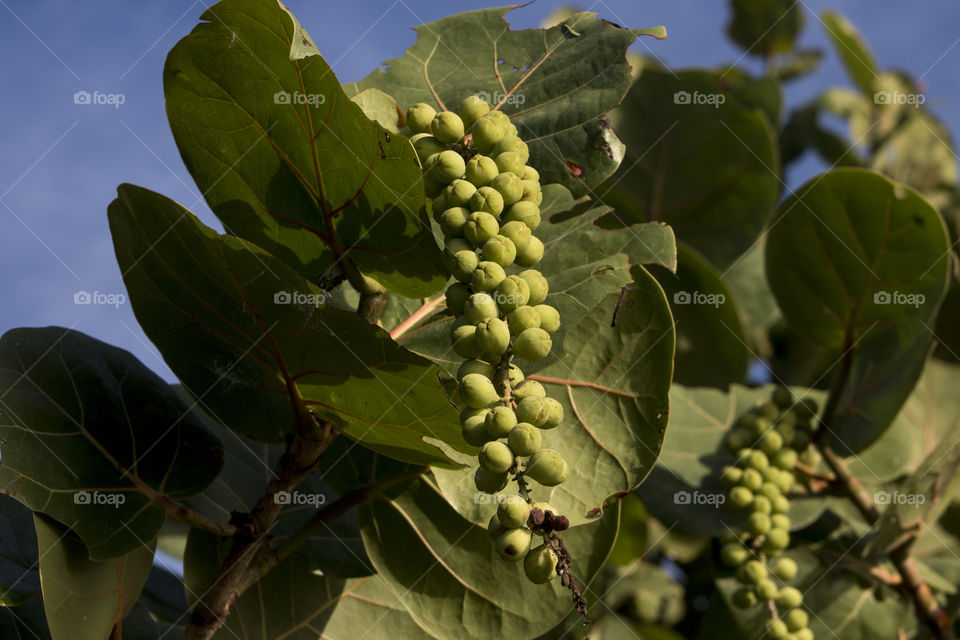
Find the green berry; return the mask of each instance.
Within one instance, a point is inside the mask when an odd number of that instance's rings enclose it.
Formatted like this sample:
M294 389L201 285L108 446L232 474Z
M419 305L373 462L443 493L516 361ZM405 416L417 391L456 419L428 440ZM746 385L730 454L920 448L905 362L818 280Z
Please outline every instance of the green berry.
M497 537L495 545L497 553L506 558L517 561L521 560L528 551L531 539L531 534L529 530L525 528L506 529Z
M465 223L463 229L463 234L473 247L479 248L488 240L498 234L499 230L499 224L494 215L484 211L475 211L470 214Z
M524 330L528 328L540 328L541 324L541 317L534 307L525 305L519 307L511 312L507 319L511 334L515 336L520 334Z
M769 620L766 624L766 634L773 640L787 640L789 632L785 623L780 620Z
M503 222L519 221L526 224L531 230L535 230L540 224L542 220L538 205L531 202L522 200L511 204L502 217Z
M789 512L790 508L790 504L789 499L782 495L780 495L771 501L772 512L781 514L785 514Z
M783 445L783 438L777 431L772 430L765 433L762 437L759 444L761 450L769 457L775 456L781 449Z
M735 453L740 450L749 446L752 441L752 434L746 428L740 427L733 427L726 433L724 440L724 445L731 453Z
M524 267L531 267L535 265L542 259L544 252L544 246L541 240L533 235L528 243L523 249L518 249L517 255L514 262L519 266ZM511 224L519 221L511 221L506 224Z
M408 109L406 116L407 118L407 125L411 131L418 133L427 133L431 131L431 124L436 114L435 108L425 103L417 103Z
M475 122L471 130L473 144L478 151L482 154L489 154L497 143L506 134L507 126L499 119L492 115L500 112L492 111Z
M811 442L811 437L809 432L805 429L797 429L794 437L791 442L791 447L799 452L801 452L807 449ZM519 255L517 262L519 265Z
M772 512L772 505L769 499L762 495L755 495L753 501L750 506L751 511L768 515Z
M445 238L454 238L463 236L465 226L471 213L468 209L461 207L452 207L443 211L439 216L438 221Z
M808 627L796 631L792 634L789 640L814 640L814 635L812 630Z
M780 589L776 601L777 606L783 609L791 609L799 606L802 602L802 594L797 588L788 586Z
M535 584L542 584L551 580L556 575L556 569L557 559L556 554L544 545L541 545L527 553L524 559L524 571L528 579Z
M560 326L560 316L558 310L549 305L543 304L539 304L534 307L540 317L540 328L551 334L558 330Z
M470 412L478 410L467 409L461 416L461 435L466 442L477 447L481 447L492 439L485 426L485 421L486 413L482 414L471 414L464 420L464 416ZM482 411L486 412L488 410L484 409Z
M740 453L741 465L759 472L765 470L769 465L769 461L767 457L762 451L756 450L747 450Z
M791 471L781 470L777 477L775 484L780 488L782 493L787 493L792 489L795 479L793 474Z
M732 602L737 608L746 609L750 608L756 605L758 601L755 592L750 588L740 588L732 595Z
M467 282L471 281L473 273L479 263L479 258L473 249L459 250L455 252L451 252L449 249L444 253L444 261L449 270L456 279L462 282Z
M508 444L511 450L518 456L528 456L533 454L540 449L542 442L542 437L539 430L532 424L525 422L520 422L508 433Z
M489 185L499 192L503 198L504 206L508 207L519 201L523 193L523 188L519 176L513 173L500 173Z
M738 542L731 542L722 546L720 553L721 561L726 565L733 568L738 567L752 557L750 551L742 544Z
M778 387L771 393L771 398L775 406L780 409L783 410L790 408L794 402L793 393L786 387Z
M482 374L473 373L465 375L461 382L459 390L460 397L469 408L483 408L499 400L499 396L497 393L491 380Z
M514 465L514 457L513 453L507 445L499 441L492 441L484 444L481 448L478 457L481 466L488 471L492 473L505 473Z
M496 438L505 437L517 423L517 418L513 410L505 406L498 406L491 409L487 414L485 420L485 427L486 431L491 437Z
M750 533L756 536L763 535L770 531L771 527L770 517L765 513L754 511L749 514L747 518L748 524L748 529Z
M494 156L494 158L498 168L501 173L508 172L515 174L518 178L522 175L525 164L524 158L518 152L507 151Z
M487 186L499 175L499 171L494 160L490 157L478 154L474 156L466 163L465 172L466 179L477 188Z
M764 482L762 475L756 469L748 468L744 470L741 480L741 484L752 492L760 491Z
M791 527L791 523L789 517L783 513L774 513L771 517L771 524L772 528L782 529L789 531Z
M564 410L562 404L558 401L552 398L545 398L544 402L548 412L547 420L539 427L542 429L551 429L557 427L562 423L564 416Z
M759 600L765 602L774 600L777 596L778 590L776 583L766 577L758 582L755 587L755 591Z
M499 310L492 296L483 292L470 295L464 305L464 315L467 321L471 323L478 323L486 319L499 317Z
M489 186L483 186L478 188L472 197L469 203L469 208L473 211L482 211L490 214L494 216L498 216L504 211L503 198L497 190Z
M819 408L817 402L813 399L808 397L804 397L797 402L793 409L796 411L798 416L806 420L811 420L817 417L819 413Z
M756 585L762 580L767 578L767 568L760 560L748 560L737 569L736 576L737 580L743 584Z
M538 270L528 269L519 273L519 276L527 282L530 290L530 298L529 305L534 306L543 303L547 296L549 289L548 283L545 277Z
M445 301L447 310L451 313L457 316L462 315L464 306L467 299L470 295L470 289L465 283L457 282L449 286L445 293Z
M752 503L754 496L751 490L744 486L738 486L731 489L728 496L732 505L736 508L745 508Z
M506 135L498 141L491 152L494 157L506 152L516 152L522 159L525 164L529 158L529 150L527 145L520 138L515 135ZM522 169L518 176L523 174Z
M488 261L480 261L477 267L472 274L471 283L475 290L488 292L494 291L497 287L506 277L503 267L494 262Z
M410 140L414 147L421 165L425 168L427 159L434 154L439 153L447 149L447 146L428 133L421 133L413 136Z
M766 532L763 547L764 551L774 554L781 551L789 546L790 540L789 534L785 529L771 528Z
M532 231L524 223L517 221L503 223L500 229L500 234L508 238L514 245L518 252L526 248L531 239Z
M742 478L743 470L737 467L731 466L725 466L722 470L720 479L721 483L728 487L732 487L741 482Z
M494 473L487 470L481 466L477 468L474 479L476 487L479 491L490 494L494 494L506 487L509 477L507 473Z
M523 398L517 405L516 413L518 421L529 423L537 427L541 426L546 420L548 416L548 410L544 399L533 397Z
M500 522L496 514L491 516L488 522L487 531L489 536L495 539L505 528Z
M539 361L549 354L552 347L552 341L549 334L544 330L537 328L531 328L523 331L514 341L513 350L518 357L531 362Z
M463 179L457 179L452 182L444 191L448 208L451 206L458 207L467 207L473 195L477 189L471 182Z
M514 529L524 526L530 514L530 507L524 498L518 495L507 497L498 504L497 515L500 522L505 528Z
M793 632L806 628L809 622L809 616L805 610L798 608L793 608L785 614L782 618L789 630Z
M476 328L471 325L464 325L455 328L451 336L451 340L454 351L463 358L478 358L482 353L476 342Z
M542 189L539 182L528 180L521 180L522 190L521 201L529 201L539 206L542 202Z
M796 577L798 571L798 567L795 561L790 558L783 557L778 559L771 568L773 574L784 582L788 582L792 580Z
M766 480L760 490L760 494L766 497L771 503L778 498L782 496L782 493L778 487L773 483Z
M532 181L539 183L540 182L540 178L539 174L536 169L528 165L524 167L524 170L521 176L522 179Z
M481 253L484 260L495 262L505 268L512 264L516 256L516 249L512 241L502 235L497 234L488 239L482 246Z
M555 486L563 482L568 474L568 465L559 453L551 449L540 449L531 455L526 466L525 475L545 486Z
M457 111L466 129L470 129L474 123L489 112L490 108L486 101L475 94L464 99L461 103Z
M781 469L790 471L795 467L798 456L797 452L793 449L782 449L771 457L772 464Z
M454 150L445 150L430 156L427 161L427 171L431 179L447 184L464 175L465 167L465 163L462 156Z
M526 305L530 297L530 289L527 281L521 277L516 275L512 275L506 277L497 287L495 294L495 299L501 310L506 313L510 313L518 308Z
M465 131L463 121L455 112L444 111L437 114L431 122L431 131L434 136L442 142L451 144L460 141L464 136Z
M517 385L513 390L513 398L518 402L526 397L533 396L541 398L546 398L546 391L540 382L528 379Z
M469 423L478 421L481 425L485 422L486 415L490 412L489 408L484 407L479 409L467 408L462 411L459 417L460 424L463 426Z
M506 351L510 343L510 334L508 326L506 322L498 318L489 318L476 325L476 345L485 353L502 356Z

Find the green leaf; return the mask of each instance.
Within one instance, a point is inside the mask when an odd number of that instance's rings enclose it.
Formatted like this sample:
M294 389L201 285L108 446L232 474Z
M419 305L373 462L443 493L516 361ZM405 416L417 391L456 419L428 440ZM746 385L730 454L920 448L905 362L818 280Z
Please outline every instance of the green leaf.
M173 201L141 188L124 184L108 210L115 249L137 320L182 382L218 419L236 432L266 442L282 442L306 407L332 423L347 436L385 454L420 464L452 464L439 448L425 439L431 438L449 443L462 450L468 448L459 435L456 415L443 396L436 381L437 367L397 346L386 333L354 314L325 306L325 295L273 256L241 239L218 235ZM188 255L194 266L188 274L176 266Z
M0 608L20 605L27 601L40 590L39 574L37 568L37 554L32 511L13 499L5 495L0 495Z
M947 285L948 265L947 238L944 223L934 208L915 192L868 170L838 169L814 178L781 205L767 237L766 260L769 283L786 318L797 331L847 358L852 381L844 390L836 416L829 417L831 430L839 441L854 452L866 446L889 425L919 374L930 343L929 329Z
M767 355L771 352L768 340L768 329L780 315L776 302L768 283L764 263L764 253L765 241L761 239L739 258L722 276L722 281L731 291L741 315L741 320L751 351L759 355Z
M871 161L871 167L895 180L911 186L929 197L945 185L953 185L957 183L958 169L956 155L948 142L951 138L949 131L944 124L932 116L920 113L910 118L877 148Z
M765 56L785 52L790 49L803 27L805 7L792 0L731 0L732 14L727 27L727 36L748 53L757 56Z
M561 183L580 197L611 175L623 158L623 146L606 121L606 113L621 101L629 85L629 67L626 60L626 49L641 32L624 29L597 18L596 13L578 13L549 29L510 30L504 16L512 7L477 10L454 15L415 28L418 40L402 57L384 62L385 70L378 69L359 82L344 86L350 96L368 88L378 88L393 96L404 110L421 101L453 111L470 95L480 95L509 115L530 148L530 164L540 172L542 183ZM663 38L665 32L660 28L645 33Z
M42 599L37 596L17 606L0 606L0 637L13 640L50 640L51 638L46 622Z
M839 12L827 11L822 14L821 21L830 40L843 65L854 84L865 94L869 96L873 95L878 73L878 68L872 52L860 34L849 20Z
M375 121L388 131L396 134L405 123L405 115L393 98L380 90L371 88L355 95L350 99L358 105L369 119Z
M622 166L608 184L598 189L599 197L609 204L627 205L617 210L639 221L662 221L671 225L679 238L696 249L717 267L725 267L752 245L775 206L780 188L775 132L763 112L741 103L736 94L726 90L726 82L719 73L697 70L677 73L646 69L634 83L622 105L613 113L613 125L628 146Z
M425 214L420 167L412 147L403 136L392 134L365 116L361 107L349 100L314 43L283 5L273 0L223 0L200 15L202 22L170 51L163 73L168 118L182 157L208 203L229 232L271 251L314 283L335 276L347 259L389 290L413 297L428 295L441 289L447 278Z
M787 53L775 69L776 79L783 83L799 79L817 70L822 62L824 55L822 50L818 49L795 49Z
M723 445L723 437L738 417L759 401L770 397L773 386L752 389L732 384L728 393L706 388L690 388L675 384L671 388L671 409L670 422L657 465L649 477L638 489L638 494L652 515L668 526L680 532L704 536L717 536L729 528L742 526L742 518L732 510L722 506L727 490L720 482L723 466L735 464L736 459ZM823 498L798 498L791 500L790 517L794 528L800 528L820 514L826 504ZM809 397L822 404L823 393L811 390L794 389L796 397Z
M678 247L678 266L675 274L658 270L654 272L669 301L677 332L673 382L687 386L709 386L725 389L729 384L743 382L750 356L738 308L732 292L721 279L719 271L712 266L695 250L681 243Z
M783 97L781 87L773 78L766 76L754 77L734 67L729 67L721 70L723 87L744 105L758 109L764 113L771 124L776 128L780 121L783 108Z
M402 492L379 496L362 508L361 517L365 544L379 574L413 618L429 634L438 638L487 638L493 629L503 638L533 638L560 621L570 608L570 594L556 579L545 585L534 585L525 579L517 563L506 562L496 554L493 542L484 528L463 520L426 480L417 480ZM617 529L619 509L615 504L599 522L565 531L562 537L572 557L572 570L582 586L589 586L612 548ZM361 630L369 624L365 621L356 621ZM450 602L458 603L451 610Z
M70 524L90 550L91 559L110 559L140 548L143 542L154 539L164 519L164 510L156 501L157 494L179 501L204 489L219 472L224 451L197 415L169 389L168 385L129 353L69 329L52 327L12 329L0 339L0 439L6 440L0 472L0 486L31 509Z
M65 526L38 514L35 521L42 591L47 620L53 640L106 640L135 604L151 567L154 551L154 542L141 541L140 547L111 560L99 561L88 559L88 549Z

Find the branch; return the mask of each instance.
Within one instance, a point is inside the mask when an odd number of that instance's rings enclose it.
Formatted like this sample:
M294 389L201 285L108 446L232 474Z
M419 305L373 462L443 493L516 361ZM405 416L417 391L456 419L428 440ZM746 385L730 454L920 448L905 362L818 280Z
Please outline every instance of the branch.
M372 496L397 483L420 476L427 471L429 467L419 467L400 473L354 489L342 495L336 500L320 509L310 520L275 548L263 546L251 563L246 577L239 590L240 594L258 581L294 552L298 547L311 537L327 528L326 523L349 511L353 508L368 501Z
M274 475L252 511L246 523L238 527L230 552L218 571L208 590L192 611L184 638L188 640L209 640L223 624L230 607L239 594L252 560L268 538L268 534L283 506L274 498L278 493L291 491L308 475L313 472L321 455L337 433L329 423L321 423L308 411L303 409L299 412L296 432L277 464Z
M219 522L183 505L175 503L165 496L161 496L160 501L163 505L167 516L195 528L223 537L234 537L237 533L237 527L232 524Z
M391 338L396 340L426 317L430 315L434 310L445 302L445 296L442 294L434 298L424 300L422 306L405 320L394 328L390 333Z
M360 300L358 306L357 313L365 319L371 324L377 324L384 310L388 295L384 292L377 292L368 294L361 294Z

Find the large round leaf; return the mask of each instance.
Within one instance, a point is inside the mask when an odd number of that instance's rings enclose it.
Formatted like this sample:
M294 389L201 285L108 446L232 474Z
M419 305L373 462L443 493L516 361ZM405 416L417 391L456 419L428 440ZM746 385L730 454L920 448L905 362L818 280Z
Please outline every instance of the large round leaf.
M626 50L639 33L666 38L663 28L635 31L623 29L588 12L574 14L563 23L548 29L511 30L504 17L510 7L478 10L454 15L415 28L419 38L403 57L387 61L364 80L344 86L350 95L375 87L393 96L404 109L422 101L440 108L456 110L463 99L476 93L509 115L530 147L530 164L539 170L544 183L562 183L579 197L614 173L623 156L623 146L611 130L605 114L620 102L630 84Z
M289 12L276 0L223 0L201 14L201 23L169 52L164 71L164 86L169 122L184 161L214 213L222 220L227 230L274 253L313 282L335 277L346 258L390 290L409 296L424 296L438 291L447 280L425 216L420 167L412 147L403 136L392 134L365 116L360 106L349 100L315 44Z

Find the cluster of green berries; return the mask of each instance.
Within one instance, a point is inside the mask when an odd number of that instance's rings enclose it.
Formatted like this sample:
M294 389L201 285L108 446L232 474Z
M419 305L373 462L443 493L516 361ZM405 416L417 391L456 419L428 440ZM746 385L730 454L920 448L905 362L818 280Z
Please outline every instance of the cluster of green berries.
M810 420L817 415L817 403L804 399L796 404L789 389L777 388L769 400L762 402L740 417L727 436L724 444L737 458L736 465L724 467L722 480L728 488L728 504L744 513L747 525L744 532L729 531L721 540L720 556L723 563L735 570L735 576L741 587L733 594L733 603L741 608L772 604L779 615L767 623L767 637L778 640L813 640L814 636L808 625L809 615L802 607L802 594L797 588L783 585L796 577L798 567L792 559L778 556L789 546L791 523L788 515L790 504L787 494L795 483L794 469L799 455L810 443Z
M551 335L560 327L559 312L545 303L549 288L546 278L534 267L543 257L544 245L533 233L540 224L541 188L537 171L526 164L530 155L515 126L502 111L492 111L484 100L472 95L464 100L457 112L441 111L421 102L406 112L412 142L420 160L431 213L444 236L446 265L456 281L446 291L446 309L456 317L451 330L452 349L465 360L457 372L463 439L479 448L479 466L474 477L477 490L494 495L506 488L512 473L520 484L527 477L548 488L565 481L569 466L557 451L542 448L542 430L556 428L564 418L563 408L536 380L525 380L513 357L532 362L547 357L552 347ZM563 530L566 519L545 503L532 502L519 494L502 498L489 526L497 551L505 558L524 561L525 574L535 583L546 582L557 573L558 555L546 543L530 550L535 533L547 538L552 531Z

